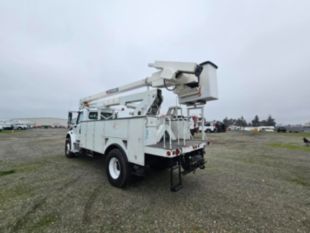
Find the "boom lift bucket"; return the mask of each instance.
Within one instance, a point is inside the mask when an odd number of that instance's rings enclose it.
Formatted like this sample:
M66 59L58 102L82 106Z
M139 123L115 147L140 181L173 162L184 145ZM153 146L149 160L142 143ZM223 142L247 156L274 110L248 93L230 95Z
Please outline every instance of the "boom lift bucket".
M193 86L189 84L185 85L181 88L177 88L175 92L178 93L179 99L179 103L187 105L204 104L208 101L214 100L218 100L217 85L217 76L216 74L217 66L211 62L207 61L208 62L201 63L196 69L195 74L198 79L198 85ZM183 74L186 75L188 74Z

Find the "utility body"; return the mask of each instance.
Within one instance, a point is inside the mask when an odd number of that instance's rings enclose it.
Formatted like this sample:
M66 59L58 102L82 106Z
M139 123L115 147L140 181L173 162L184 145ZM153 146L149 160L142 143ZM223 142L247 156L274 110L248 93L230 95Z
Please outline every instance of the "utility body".
M201 139L193 139L190 129L191 121L190 111L199 109L203 120L205 102L217 99L217 81L216 72L217 66L211 62L205 62L200 64L179 62L156 62L149 65L157 69L151 76L136 82L93 95L80 100L80 107L78 111L69 112L68 122L69 130L66 137L65 155L70 158L84 152L91 155L103 155L106 159L106 171L109 182L113 185L119 187L124 187L130 179L131 175L144 175L146 168L170 168L171 190L176 191L182 187L182 180L181 175L204 167L205 162L204 155L207 143L203 129ZM185 106L186 110L180 106L172 106L165 115L160 115L160 110L163 100L162 89L168 89L177 95L179 104ZM119 94L146 87L145 91L124 96Z

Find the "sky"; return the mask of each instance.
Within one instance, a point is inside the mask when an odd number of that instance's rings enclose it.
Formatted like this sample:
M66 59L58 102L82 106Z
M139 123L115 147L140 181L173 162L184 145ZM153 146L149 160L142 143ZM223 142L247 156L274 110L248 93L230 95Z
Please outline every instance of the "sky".
M218 65L218 82L219 100L207 103L205 114L208 120L222 120L225 116L236 118L242 116L251 121L257 113L262 120L271 114L279 124L310 122L310 1L304 0L173 0L129 0L92 1L66 0L0 0L0 118L35 117L66 117L68 110L76 110L81 98L144 78L150 75L154 70L146 65L156 60L186 61L199 63L208 60ZM168 93L165 97L164 109L175 103L175 97Z

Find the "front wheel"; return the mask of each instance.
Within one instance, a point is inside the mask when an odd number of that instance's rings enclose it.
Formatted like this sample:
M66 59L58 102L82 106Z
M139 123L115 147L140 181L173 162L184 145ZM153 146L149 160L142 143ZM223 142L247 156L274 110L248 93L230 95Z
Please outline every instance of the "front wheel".
M113 149L107 154L106 165L106 173L109 181L111 185L121 188L125 186L126 186L131 174L130 171L130 167L125 154L120 150L118 149Z
M66 139L65 148L65 154L67 158L72 158L76 156L75 153L71 152L71 142L70 138L68 138Z

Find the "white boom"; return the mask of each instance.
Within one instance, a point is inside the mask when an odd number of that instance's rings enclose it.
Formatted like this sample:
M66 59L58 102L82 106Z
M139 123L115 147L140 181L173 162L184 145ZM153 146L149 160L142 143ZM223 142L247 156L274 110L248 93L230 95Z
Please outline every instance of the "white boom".
M179 96L179 101L181 104L192 105L197 103L204 103L207 101L217 99L217 91L216 72L217 66L210 62L205 62L200 64L181 62L175 62L157 61L154 63L148 65L159 70L154 73L150 77L125 85L115 88L84 98L80 100L80 108L89 107L92 103L101 99L136 89L149 86L151 87L162 88L174 87L173 92Z

